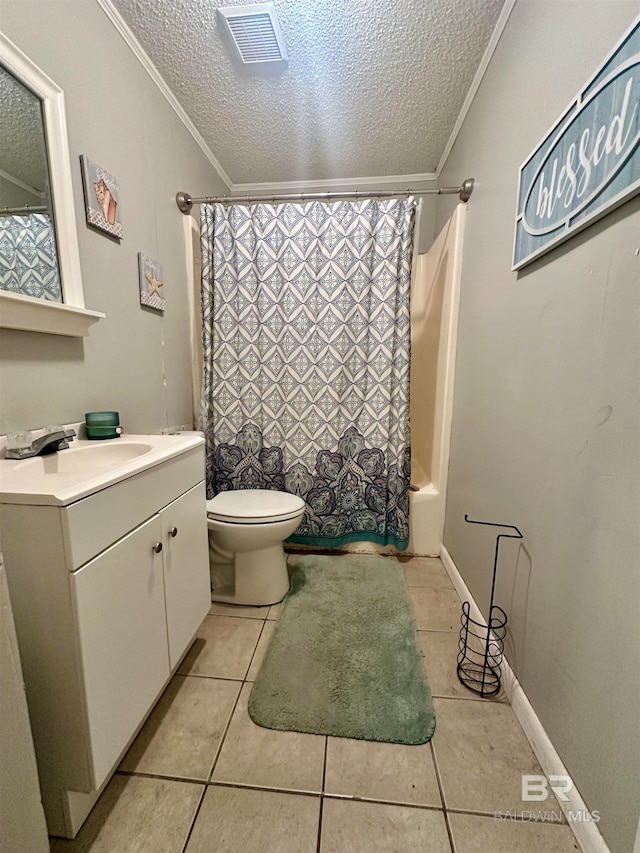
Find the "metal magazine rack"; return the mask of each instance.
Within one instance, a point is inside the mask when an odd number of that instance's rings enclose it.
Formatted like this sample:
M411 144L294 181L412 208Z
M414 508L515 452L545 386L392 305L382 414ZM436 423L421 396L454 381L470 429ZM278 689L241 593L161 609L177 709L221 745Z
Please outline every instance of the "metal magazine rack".
M516 532L498 534L496 539L488 620L486 624L471 617L471 605L469 601L465 601L462 606L461 625L457 663L458 678L464 686L483 697L495 695L500 691L501 667L504 651L504 643L507 631L507 615L503 609L494 603L500 540L504 538L522 539L523 535L518 528L512 525L471 520L466 513L464 518L467 523L493 527L506 528Z

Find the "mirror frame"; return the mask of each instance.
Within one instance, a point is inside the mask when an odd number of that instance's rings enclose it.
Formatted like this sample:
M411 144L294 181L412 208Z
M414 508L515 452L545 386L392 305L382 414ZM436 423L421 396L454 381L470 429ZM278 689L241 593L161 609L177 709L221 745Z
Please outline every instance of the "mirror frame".
M59 269L64 302L60 303L0 290L0 327L33 331L77 337L88 335L90 326L106 315L85 308L76 225L63 91L8 38L0 31L0 63L41 100L42 104Z

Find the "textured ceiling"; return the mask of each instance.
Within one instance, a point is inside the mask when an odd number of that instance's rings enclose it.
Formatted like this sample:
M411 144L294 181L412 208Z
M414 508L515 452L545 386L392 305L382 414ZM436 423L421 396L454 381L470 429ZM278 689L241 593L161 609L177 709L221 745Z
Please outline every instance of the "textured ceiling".
M504 0L274 0L289 54L289 65L283 69L242 66L216 15L217 6L244 5L231 0L112 0L233 182L272 182L421 173L435 170L498 18Z
M0 66L0 114L3 118L0 122L0 169L32 187L43 191L46 187L48 173L42 116L39 98ZM0 208L3 201L0 197Z

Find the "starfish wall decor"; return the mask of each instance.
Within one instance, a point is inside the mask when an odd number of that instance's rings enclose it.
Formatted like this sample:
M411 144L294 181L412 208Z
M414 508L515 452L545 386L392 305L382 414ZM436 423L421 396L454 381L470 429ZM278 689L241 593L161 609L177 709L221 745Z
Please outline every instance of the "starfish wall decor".
M142 306L160 311L164 311L166 302L161 292L160 288L164 287L162 266L159 260L143 253L138 254L140 301Z

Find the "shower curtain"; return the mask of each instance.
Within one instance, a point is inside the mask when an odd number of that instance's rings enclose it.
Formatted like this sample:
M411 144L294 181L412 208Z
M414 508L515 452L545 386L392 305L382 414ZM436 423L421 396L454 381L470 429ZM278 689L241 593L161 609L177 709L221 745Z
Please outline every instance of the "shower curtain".
M206 205L201 216L204 377L201 422L207 440L207 485L209 498L223 490L250 488L285 490L303 498L307 504L303 521L289 542L333 548L358 539L405 549L408 545L410 311L410 288L415 200L394 200L242 206Z
M26 215L12 215L0 216L0 289L51 301L62 302L62 293L59 275L55 239L52 224L48 215L35 213Z

